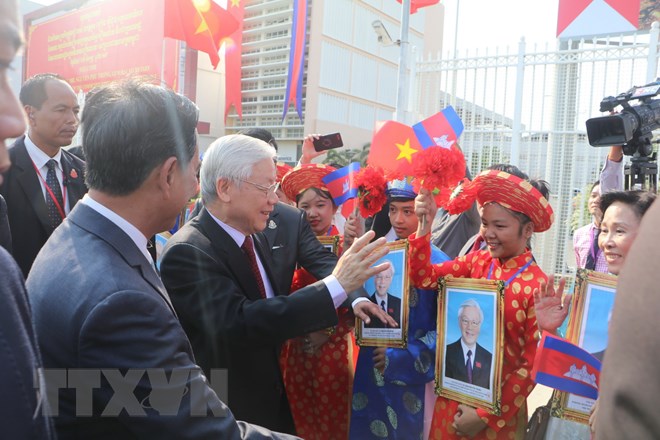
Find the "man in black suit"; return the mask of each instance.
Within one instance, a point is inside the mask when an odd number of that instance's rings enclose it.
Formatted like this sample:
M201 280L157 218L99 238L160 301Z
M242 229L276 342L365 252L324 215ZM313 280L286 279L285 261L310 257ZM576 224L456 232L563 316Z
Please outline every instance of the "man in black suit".
M347 299L346 293L359 288L368 278L385 269L386 265L370 266L387 252L384 239L370 244L373 233L365 235L344 253L331 275L289 296L273 275L273 264L269 246L261 232L268 227L270 215L277 201L276 184L275 150L262 140L242 135L232 135L217 139L205 153L201 171L201 185L205 208L169 240L163 253L161 273L180 320L190 339L200 364L205 371L218 368L227 369L229 385L228 405L238 418L284 432L293 432L294 428L279 366L279 348L285 340L336 325L337 317L335 309ZM368 312L394 326L394 321L368 300L355 300L354 311L356 315L369 321ZM301 226L282 224L277 228L296 228Z
M20 99L28 116L29 125L27 135L16 140L9 152L13 166L5 175L0 191L7 203L13 248L13 255L26 278L37 254L52 232L63 220L76 203L86 192L83 175L85 163L60 147L71 143L79 125L77 96L69 84L56 74L41 74L28 79L21 88Z
M463 302L459 308L458 317L458 324L461 331L461 338L452 344L447 345L445 355L445 376L451 378L476 385L483 388L490 389L490 373L492 361L492 354L487 350L477 343L484 317L481 309L477 301L470 299Z
M400 326L401 306L401 298L393 295L389 291L395 271L394 267L391 261L388 261L389 265L389 269L378 274L374 278L374 282L376 290L370 297L371 302L375 303L384 311L395 320L398 326ZM365 328L384 328L385 326L379 320L374 320L369 324L365 324Z
M44 415L45 393L35 390L35 374L42 366L36 338L31 321L31 314L22 274L15 262L6 250L0 247L0 364L0 424L3 438L12 439L55 439L55 434L50 422ZM16 0L0 1L0 184L2 180L2 174L10 168L9 156L5 143L5 139L20 136L25 131L25 115L8 81L9 70L16 53L22 45L22 37Z
M59 438L116 439L120 438L233 439L291 438L237 421L211 388L195 362L192 349L147 251L147 237L172 227L177 215L197 188L196 172L199 164L196 131L198 111L193 102L169 89L144 82L132 81L95 89L88 94L82 120L89 192L72 211L66 222L56 229L36 259L27 281L37 333L43 345L44 363L47 369L65 369L80 381L80 370L100 376L83 399L71 381L59 388L59 413L56 423Z

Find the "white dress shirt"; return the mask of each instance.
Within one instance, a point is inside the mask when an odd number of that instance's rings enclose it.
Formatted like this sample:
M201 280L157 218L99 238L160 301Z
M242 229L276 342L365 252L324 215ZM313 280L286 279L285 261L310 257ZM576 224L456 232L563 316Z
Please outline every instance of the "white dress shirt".
M87 194L79 201L94 210L113 223L129 236L139 250L145 257L152 267L154 267L153 259L147 250L148 239L133 225L113 211L96 201Z
M50 157L33 143L30 139L28 135L26 135L24 141L28 155L37 169L41 176L38 180L44 196L44 201L48 196L46 188L46 180L48 171L47 162L53 158L57 163L56 170L56 175L62 192L64 204L64 210L65 214L68 214L70 210L69 205L69 199L68 194L65 193L66 187L63 183L63 168L61 162L62 153L60 148L54 157Z

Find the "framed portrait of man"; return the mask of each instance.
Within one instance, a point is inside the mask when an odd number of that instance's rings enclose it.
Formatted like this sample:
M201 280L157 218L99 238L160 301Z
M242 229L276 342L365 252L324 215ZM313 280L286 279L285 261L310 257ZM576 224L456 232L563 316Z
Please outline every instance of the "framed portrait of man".
M436 364L436 394L475 407L481 408L496 415L501 414L501 375L503 356L503 343L504 285L503 281L460 278L441 278L439 286L437 335Z
M389 254L377 261L376 265L386 262L390 262L390 267L367 281L364 286L369 296L369 300L377 304L391 316L399 326L395 328L386 327L380 320L372 319L370 324L366 324L360 319L356 319L356 333L358 345L403 348L407 346L409 283L407 257L408 243L406 239L388 243L390 249Z
M566 339L584 349L602 362L608 339L608 329L615 297L617 281L616 276L583 269L579 269L576 275L576 286L571 305L571 310L566 335ZM588 423L590 412L596 400L576 395L568 392L554 391L552 402L552 415L584 423ZM593 379L587 375L579 375L582 366L576 365L573 373L565 372L573 378L590 384Z
M339 245L339 236L318 236L317 238L322 245L327 249L333 253L338 255Z

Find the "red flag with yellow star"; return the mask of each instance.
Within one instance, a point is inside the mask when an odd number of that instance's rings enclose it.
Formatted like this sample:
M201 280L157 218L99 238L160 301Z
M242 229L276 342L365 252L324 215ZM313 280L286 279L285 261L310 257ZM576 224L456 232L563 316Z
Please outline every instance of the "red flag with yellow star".
M244 7L244 0L228 0L227 6L229 13L238 21L238 28L225 41L225 122L229 112L230 106L234 106L239 117L242 119L241 74L242 39L243 31Z
M165 11L164 36L175 39L185 41L189 47L207 53L210 58L214 68L216 68L220 60L218 53L222 39L227 37L238 28L238 23L230 13L211 0L165 0Z
M412 127L406 125L395 121L387 121L374 133L367 162L370 166L378 166L387 171L397 172L407 176L414 175L413 159L414 155L423 150L418 140Z

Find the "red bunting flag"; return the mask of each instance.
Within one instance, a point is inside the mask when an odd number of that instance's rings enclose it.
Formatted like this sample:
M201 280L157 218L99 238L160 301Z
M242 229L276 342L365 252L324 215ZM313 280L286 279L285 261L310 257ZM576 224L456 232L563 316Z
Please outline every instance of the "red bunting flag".
M165 0L165 11L164 36L186 42L189 47L204 52L208 54L215 70L220 60L218 53L222 40L232 34L238 27L238 23L230 13L211 0Z
M303 121L302 110L302 97L305 57L307 19L308 7L308 0L293 0L293 20L291 30L291 35L288 74L283 114L282 121L286 116L291 102L295 104L296 111L301 121Z
M230 108L233 104L240 119L242 119L241 73L242 38L243 32L244 6L244 0L228 0L228 11L238 23L238 28L225 41L225 101L226 105L225 112L225 122Z
M439 3L439 0L411 0L410 5L410 13L412 14L416 13L418 9L424 7L434 5ZM402 0L396 0L400 3L402 3Z

